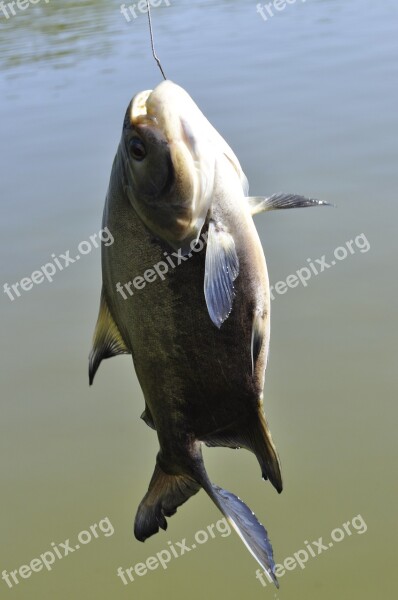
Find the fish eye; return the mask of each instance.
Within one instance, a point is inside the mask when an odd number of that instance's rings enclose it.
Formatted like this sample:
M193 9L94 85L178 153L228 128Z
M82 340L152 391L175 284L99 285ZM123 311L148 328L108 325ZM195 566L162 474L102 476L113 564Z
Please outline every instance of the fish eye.
M141 161L145 158L147 153L146 150L145 146L141 139L137 137L133 137L129 142L129 150L131 157L137 161Z

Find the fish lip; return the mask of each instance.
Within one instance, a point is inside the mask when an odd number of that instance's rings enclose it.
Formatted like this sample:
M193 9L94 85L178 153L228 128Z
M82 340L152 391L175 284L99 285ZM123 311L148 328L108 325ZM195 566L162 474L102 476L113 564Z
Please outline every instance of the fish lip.
M153 91L154 90L144 90L144 91L137 93L134 97L131 103L130 114L130 122L133 126L144 125L157 124L157 120L155 116L148 114L147 109L147 101Z
M158 119L156 114L148 112L148 102L154 90L145 90L136 94L131 102L130 113L130 122L133 127L141 126L155 126L160 129L170 147L171 146L182 142L188 149L193 159L194 163L199 160L198 144L193 131L186 119L180 116L180 132L173 136L167 135L169 132L165 131Z
M184 117L180 117L180 132L170 136L170 132L165 130L161 125L162 119L159 120L158 115L152 110L149 114L148 105L150 97L154 90L145 90L136 94L131 102L130 113L130 122L132 126L148 125L157 126L161 131L167 141L170 145L183 142L188 148L194 160L198 159L197 143L191 128Z

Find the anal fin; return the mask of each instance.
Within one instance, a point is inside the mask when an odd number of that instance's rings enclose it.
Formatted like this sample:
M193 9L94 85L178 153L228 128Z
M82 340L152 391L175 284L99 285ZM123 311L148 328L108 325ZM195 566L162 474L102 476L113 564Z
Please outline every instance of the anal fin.
M238 443L237 439L231 434L227 432L218 432L220 433L213 434L204 441L205 445L208 447L224 447L236 450L242 448Z
M259 408L257 417L248 421L233 425L222 430L211 433L200 438L208 447L225 447L234 449L243 448L254 453L260 465L262 476L266 481L268 478L279 494L282 490L283 486L279 458L274 444L265 418L262 409Z

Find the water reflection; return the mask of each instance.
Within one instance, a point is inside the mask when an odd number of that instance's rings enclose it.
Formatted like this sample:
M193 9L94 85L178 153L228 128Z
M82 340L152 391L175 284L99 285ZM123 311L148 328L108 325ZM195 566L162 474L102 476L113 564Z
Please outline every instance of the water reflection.
M115 18L116 6L104 0L82 0L78 2L65 0L46 3L42 0L36 6L31 5L24 11L16 9L17 14L6 19L3 13L0 20L0 67L8 69L17 67L30 63L47 62L58 68L74 65L78 57L106 55L111 49L118 22Z

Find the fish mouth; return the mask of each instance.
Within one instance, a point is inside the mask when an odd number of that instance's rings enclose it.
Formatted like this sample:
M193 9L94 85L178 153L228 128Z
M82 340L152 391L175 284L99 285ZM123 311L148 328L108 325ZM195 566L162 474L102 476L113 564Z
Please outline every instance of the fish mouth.
M168 80L162 83L154 90L146 90L136 94L131 104L130 115L130 121L133 127L146 126L152 126L157 128L162 134L170 147L177 145L182 144L188 149L194 164L197 167L202 160L201 153L203 149L203 139L200 144L200 129L196 122L193 127L190 122L189 114L185 114L181 109L181 100L176 93L170 97L169 104L175 106L175 110L168 105L167 98L158 97L158 89L167 84L173 91L180 88ZM198 110L193 101L189 98L194 107Z

